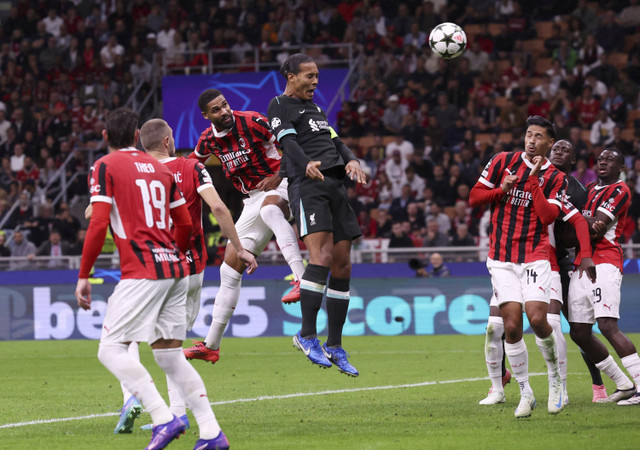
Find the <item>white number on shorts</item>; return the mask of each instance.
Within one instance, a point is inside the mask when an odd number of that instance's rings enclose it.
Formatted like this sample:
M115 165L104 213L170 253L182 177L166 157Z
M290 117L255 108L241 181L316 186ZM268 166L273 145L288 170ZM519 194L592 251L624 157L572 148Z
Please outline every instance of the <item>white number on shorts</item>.
M154 226L153 208L159 210L160 219L154 223L158 229L164 229L167 227L166 222L166 198L164 186L159 180L152 180L148 185L145 179L136 179L135 182L140 189L142 197L146 224L149 228Z
M536 283L537 276L537 272L535 270L531 269L527 269L527 284L531 284L530 279L532 279L534 284Z

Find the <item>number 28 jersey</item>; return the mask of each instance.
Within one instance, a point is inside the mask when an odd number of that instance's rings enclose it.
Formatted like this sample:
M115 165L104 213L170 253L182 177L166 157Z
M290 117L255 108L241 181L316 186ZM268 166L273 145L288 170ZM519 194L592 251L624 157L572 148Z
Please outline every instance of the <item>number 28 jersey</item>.
M120 255L122 279L161 279L181 277L185 276L184 257L176 247L170 228L170 210L185 203L185 199L176 184L173 175L168 168L149 155L132 147L113 152L99 159L91 168L89 176L90 202L105 202L111 204L110 225L114 239Z

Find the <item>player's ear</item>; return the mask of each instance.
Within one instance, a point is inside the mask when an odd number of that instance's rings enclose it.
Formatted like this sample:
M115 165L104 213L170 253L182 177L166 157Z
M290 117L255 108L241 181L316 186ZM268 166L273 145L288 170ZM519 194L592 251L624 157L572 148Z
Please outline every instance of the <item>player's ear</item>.
M140 133L140 129L136 129L134 136L134 144L133 142L134 147L138 145L137 144L139 140Z

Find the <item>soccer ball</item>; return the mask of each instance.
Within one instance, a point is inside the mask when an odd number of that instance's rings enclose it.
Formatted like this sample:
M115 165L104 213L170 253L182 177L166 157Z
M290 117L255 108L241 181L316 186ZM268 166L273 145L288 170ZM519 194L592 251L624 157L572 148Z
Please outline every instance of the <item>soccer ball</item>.
M429 36L429 44L433 52L444 59L451 59L460 56L464 51L466 47L467 41L466 35L462 28L454 23L446 22L438 25L432 30Z

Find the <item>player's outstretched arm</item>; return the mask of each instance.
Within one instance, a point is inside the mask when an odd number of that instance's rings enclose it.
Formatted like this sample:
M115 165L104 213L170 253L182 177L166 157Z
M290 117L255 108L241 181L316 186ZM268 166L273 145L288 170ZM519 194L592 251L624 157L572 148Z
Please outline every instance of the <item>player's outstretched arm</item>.
M591 257L592 253L589 231L589 226L585 218L580 214L573 214L570 218L568 222L573 225L576 231L576 236L578 240L580 248L580 253L581 261L578 267L580 279L584 272L594 284L596 280L596 270L595 265Z
M91 270L95 263L104 243L109 223L109 217L111 209L111 204L104 202L94 202L90 214L91 218L83 247L81 262L78 281L75 292L75 296L78 302L78 306L85 310L91 309L91 286L88 280Z
M249 252L243 247L236 230L230 213L218 194L214 187L200 191L200 195L210 208L218 222L222 233L227 237L236 251L240 260L244 263L247 268L247 273L252 274L258 266L254 255Z

